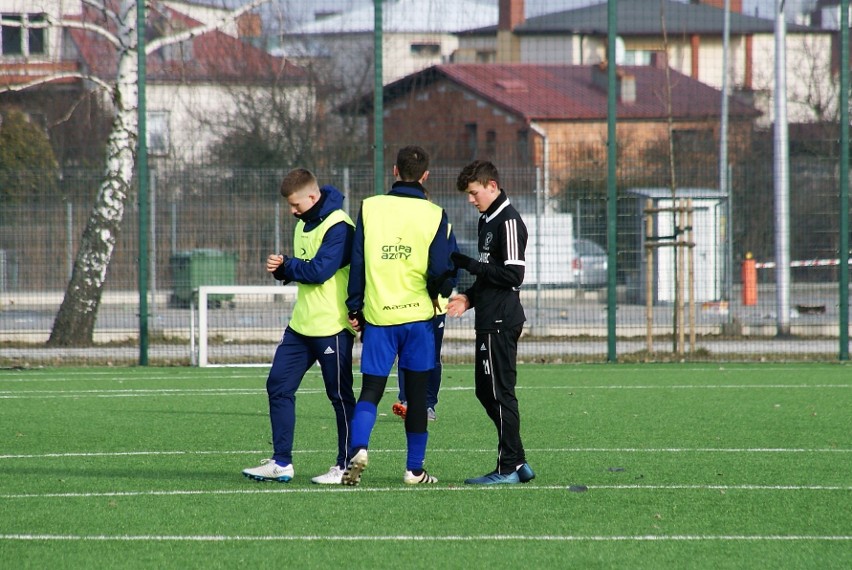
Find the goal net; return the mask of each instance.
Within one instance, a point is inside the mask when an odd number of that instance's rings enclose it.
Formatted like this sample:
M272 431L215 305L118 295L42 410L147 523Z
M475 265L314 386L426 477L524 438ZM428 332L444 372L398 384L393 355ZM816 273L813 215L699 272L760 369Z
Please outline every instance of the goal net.
M218 285L199 287L197 296L193 299L191 312L190 351L193 363L201 367L214 366L269 366L276 346L291 315L296 298L297 286L251 286Z

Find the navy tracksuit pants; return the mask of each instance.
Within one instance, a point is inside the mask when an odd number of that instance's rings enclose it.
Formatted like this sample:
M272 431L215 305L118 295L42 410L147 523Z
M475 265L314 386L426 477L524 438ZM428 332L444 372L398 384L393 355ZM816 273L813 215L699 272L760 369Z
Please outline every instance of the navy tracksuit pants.
M342 468L348 464L351 440L351 423L355 402L353 390L352 355L354 336L345 331L326 337L310 337L302 335L287 327L281 341L276 350L266 384L268 397L274 452L273 459L282 464L292 463L292 452L296 419L295 408L295 395L307 371L317 362L320 366L327 396L335 412L338 438L336 464Z

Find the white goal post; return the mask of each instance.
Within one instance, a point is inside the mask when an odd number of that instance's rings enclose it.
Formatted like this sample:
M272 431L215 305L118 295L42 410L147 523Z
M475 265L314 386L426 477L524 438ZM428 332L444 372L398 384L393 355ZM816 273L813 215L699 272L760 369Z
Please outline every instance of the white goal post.
M192 364L196 364L200 367L217 366L269 366L276 346L291 315L297 289L296 285L256 286L213 285L199 286L190 306L190 351ZM197 312L197 336L196 331L196 308Z

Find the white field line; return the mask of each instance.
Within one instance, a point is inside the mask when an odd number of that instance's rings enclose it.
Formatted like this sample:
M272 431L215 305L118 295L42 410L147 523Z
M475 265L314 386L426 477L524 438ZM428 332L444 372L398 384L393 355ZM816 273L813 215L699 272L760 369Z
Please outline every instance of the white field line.
M266 388L260 386L253 388L249 387L237 388L183 388L137 389L65 390L0 390L0 399L46 399L90 397L99 398L113 398L167 396L239 396L264 394ZM517 386L518 390L664 390L713 390L734 389L738 390L763 389L851 389L852 384L821 384L817 385L797 384L752 385L742 384L720 385L696 385L602 385L586 386L537 386L533 387ZM471 386L444 387L442 391L471 391L475 389ZM324 394L324 390L315 388L301 388L299 394ZM386 392L394 392L396 387L387 387Z
M491 542L506 541L529 542L699 542L704 541L727 542L829 542L852 541L852 535L616 535L612 536L598 535L445 535L262 535L255 536L243 535L70 535L48 534L0 534L0 541L73 541L96 542L412 542Z
M776 366L766 365L721 365L717 367L662 366L653 370L661 374L667 373L680 375L684 372L701 372L705 373L769 371L787 372L796 368L837 368L837 363L825 364L813 363L809 365ZM652 366L630 366L619 364L614 366L557 364L520 364L521 371L532 371L562 366L567 374L580 374L587 373L620 375L628 373L647 372ZM118 377L125 377L121 368L110 368L97 366L88 368L62 369L62 375L66 377L76 376L91 377L99 376ZM5 375L12 376L27 377L31 380L38 379L37 376L56 376L57 370L53 368L22 369L0 370L0 380ZM144 373L144 377L172 378L183 373L191 376L200 372L197 368L175 368L175 372L162 372L162 368L150 367L151 373L161 373L157 376L150 376ZM218 368L216 374L221 373L222 377L255 377L238 368ZM472 364L445 364L443 368L449 371L473 370ZM201 373L206 376L207 372Z
M55 376L61 372L48 369L43 370L7 371L0 370L0 384L8 382L68 382L83 379L95 381L122 382L131 382L185 379L192 380L200 378L196 369L181 370L171 373L160 373L156 368L145 374L125 374L118 370L93 369L63 370L61 379ZM702 368L680 367L655 369L654 373L659 376L675 374L680 377L685 373L694 374L704 373L712 375L746 372L788 372L792 369L785 367L735 367L721 366L717 368ZM649 368L616 366L612 367L576 368L568 366L561 370L566 375L580 376L594 374L597 378L606 375L618 377L639 372L647 372ZM239 368L215 368L205 372L206 377L212 376L218 380L254 380L265 377L265 373L261 371L249 372ZM473 368L469 365L444 365L445 372L469 372L473 375ZM519 368L521 376L535 373L541 366L521 366ZM321 371L315 367L306 372L310 375L320 375ZM642 388L628 384L625 388ZM649 388L657 388L666 386L649 386Z
M668 453L679 454L700 453L792 454L852 453L852 448L526 448L527 453ZM0 460L23 459L60 459L78 457L121 457L144 456L188 456L223 455L259 455L268 454L270 450L143 450L139 451L99 452L74 452L27 454L1 454ZM494 449L446 448L430 448L429 453L493 453ZM405 453L404 449L371 449L369 453ZM294 450L294 454L307 454L328 453L328 449L318 449L314 450Z
M150 374L126 375L121 375L114 372L104 373L99 372L69 373L62 373L62 378L54 376L59 372L54 372L49 376L40 377L35 375L7 376L0 370L0 383L29 383L44 382L49 383L72 382L78 382L82 380L123 383L158 381L173 381L178 380L197 381L202 378L196 373L179 372L171 375ZM259 372L255 374L236 374L216 376L215 380L265 380L266 372ZM311 368L305 375L321 376L321 370Z
M212 490L167 490L53 493L0 494L0 500L103 498L112 498L198 496L258 495L267 494L280 494L297 495L321 493L380 493L397 492L402 493L463 492L510 492L563 491L578 492L574 486L566 485L534 485L527 484L514 486L477 486L466 485L415 487L359 487L355 489L344 486L321 486L306 488L289 488L281 485L265 488L232 489ZM852 486L796 485L587 485L584 492L601 491L754 491L773 492L808 491L845 492L852 491Z

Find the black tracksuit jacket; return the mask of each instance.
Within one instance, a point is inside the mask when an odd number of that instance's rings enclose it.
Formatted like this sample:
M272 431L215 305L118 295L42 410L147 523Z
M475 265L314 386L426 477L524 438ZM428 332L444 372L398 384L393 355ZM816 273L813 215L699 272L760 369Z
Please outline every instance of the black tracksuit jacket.
M500 332L524 324L525 317L519 294L519 288L523 282L525 270L525 252L528 236L527 228L517 210L511 204L503 190L486 212L481 215L478 226L478 241L479 263L472 272L477 276L472 286L464 292L475 309L475 328L478 333Z

